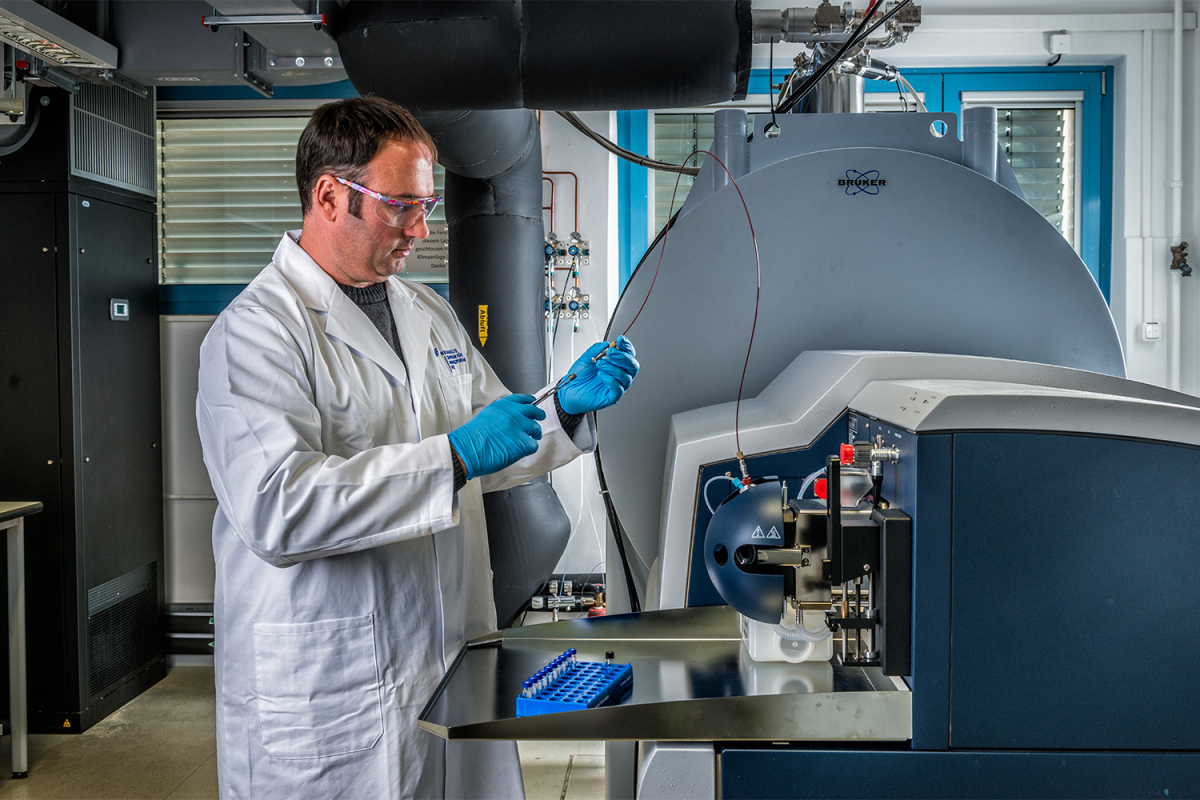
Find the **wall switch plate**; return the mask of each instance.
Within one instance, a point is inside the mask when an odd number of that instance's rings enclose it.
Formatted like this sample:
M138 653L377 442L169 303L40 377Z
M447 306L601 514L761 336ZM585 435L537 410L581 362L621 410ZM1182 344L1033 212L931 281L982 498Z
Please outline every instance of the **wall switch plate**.
M1161 325L1157 322L1144 322L1139 327L1139 336L1144 341L1158 341L1162 339Z
M114 321L129 321L129 301L126 299L110 299L110 319Z

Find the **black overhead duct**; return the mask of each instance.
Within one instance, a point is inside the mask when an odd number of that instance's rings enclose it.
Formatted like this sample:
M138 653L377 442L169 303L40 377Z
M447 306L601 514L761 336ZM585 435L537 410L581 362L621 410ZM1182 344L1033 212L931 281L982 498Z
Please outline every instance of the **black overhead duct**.
M487 341L474 341L510 390L531 393L545 383L542 193L540 135L532 108L584 110L640 109L699 105L744 97L750 73L751 19L749 0L401 0L347 3L337 22L337 42L344 67L359 94L375 94L405 105L419 117L437 143L446 178L451 304L468 331L479 331L482 308L486 307ZM528 598L549 576L567 544L569 521L550 485L539 482L484 496L498 620L502 626L511 621Z
M344 67L358 91L393 98L415 111L526 108L576 110L646 109L691 106L744 98L750 76L752 33L750 0L441 0L400 0L391 2L350 2L338 21L337 43Z

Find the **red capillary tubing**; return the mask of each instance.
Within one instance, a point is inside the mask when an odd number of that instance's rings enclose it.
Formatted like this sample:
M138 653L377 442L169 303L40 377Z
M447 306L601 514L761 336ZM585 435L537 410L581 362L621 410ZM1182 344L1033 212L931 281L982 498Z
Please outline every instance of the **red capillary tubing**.
M740 405L744 386L744 382L756 330L761 290L761 265L759 251L750 213L744 197L736 180L722 160L708 150L695 150L683 163L702 153L713 159L726 173L738 194L747 218L753 245L756 265L756 284L755 307L750 338L740 379L735 412L735 443L737 450L736 455L742 474L741 482L743 490L750 486L751 480L740 445ZM645 307L656 281L667 246L675 198L682 175L682 171L678 173L667 216L668 220L659 257L651 283L642 304L622 335L627 335Z

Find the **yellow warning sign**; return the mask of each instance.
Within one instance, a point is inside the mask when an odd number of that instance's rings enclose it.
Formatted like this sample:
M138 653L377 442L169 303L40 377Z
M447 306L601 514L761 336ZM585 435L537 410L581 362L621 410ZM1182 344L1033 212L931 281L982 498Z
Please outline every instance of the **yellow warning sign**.
M488 305L478 305L478 336L481 346L486 344L488 333Z
M65 719L63 724L62 727L65 728L71 728L71 723L70 725L69 719Z

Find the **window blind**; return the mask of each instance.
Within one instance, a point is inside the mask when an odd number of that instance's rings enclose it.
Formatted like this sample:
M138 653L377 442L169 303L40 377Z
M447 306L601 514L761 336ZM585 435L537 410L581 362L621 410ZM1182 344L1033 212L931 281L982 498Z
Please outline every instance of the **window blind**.
M654 114L654 157L659 160L681 165L692 152L698 149L707 149L712 143L714 132L713 117L711 113L690 114ZM674 211L678 211L695 181L694 177L654 169L654 234L660 232L668 220L673 191L675 193ZM694 167L702 162L704 156L698 156L687 162ZM678 191L674 191L678 177Z
M1029 203L1059 230L1068 241L1075 243L1076 148L1075 139L1075 108L997 108L997 134L1016 177Z
M295 148L308 117L184 118L158 120L158 194L160 237L160 282L174 284L248 284L270 260L284 232L301 227L301 211L295 183ZM419 280L445 280L444 263L439 266L424 259L417 265L415 251L408 264L425 272L407 271L404 276ZM428 243L444 250L445 229L443 207L439 206L430 222L431 234ZM441 195L444 183L442 167L435 165L435 191Z

